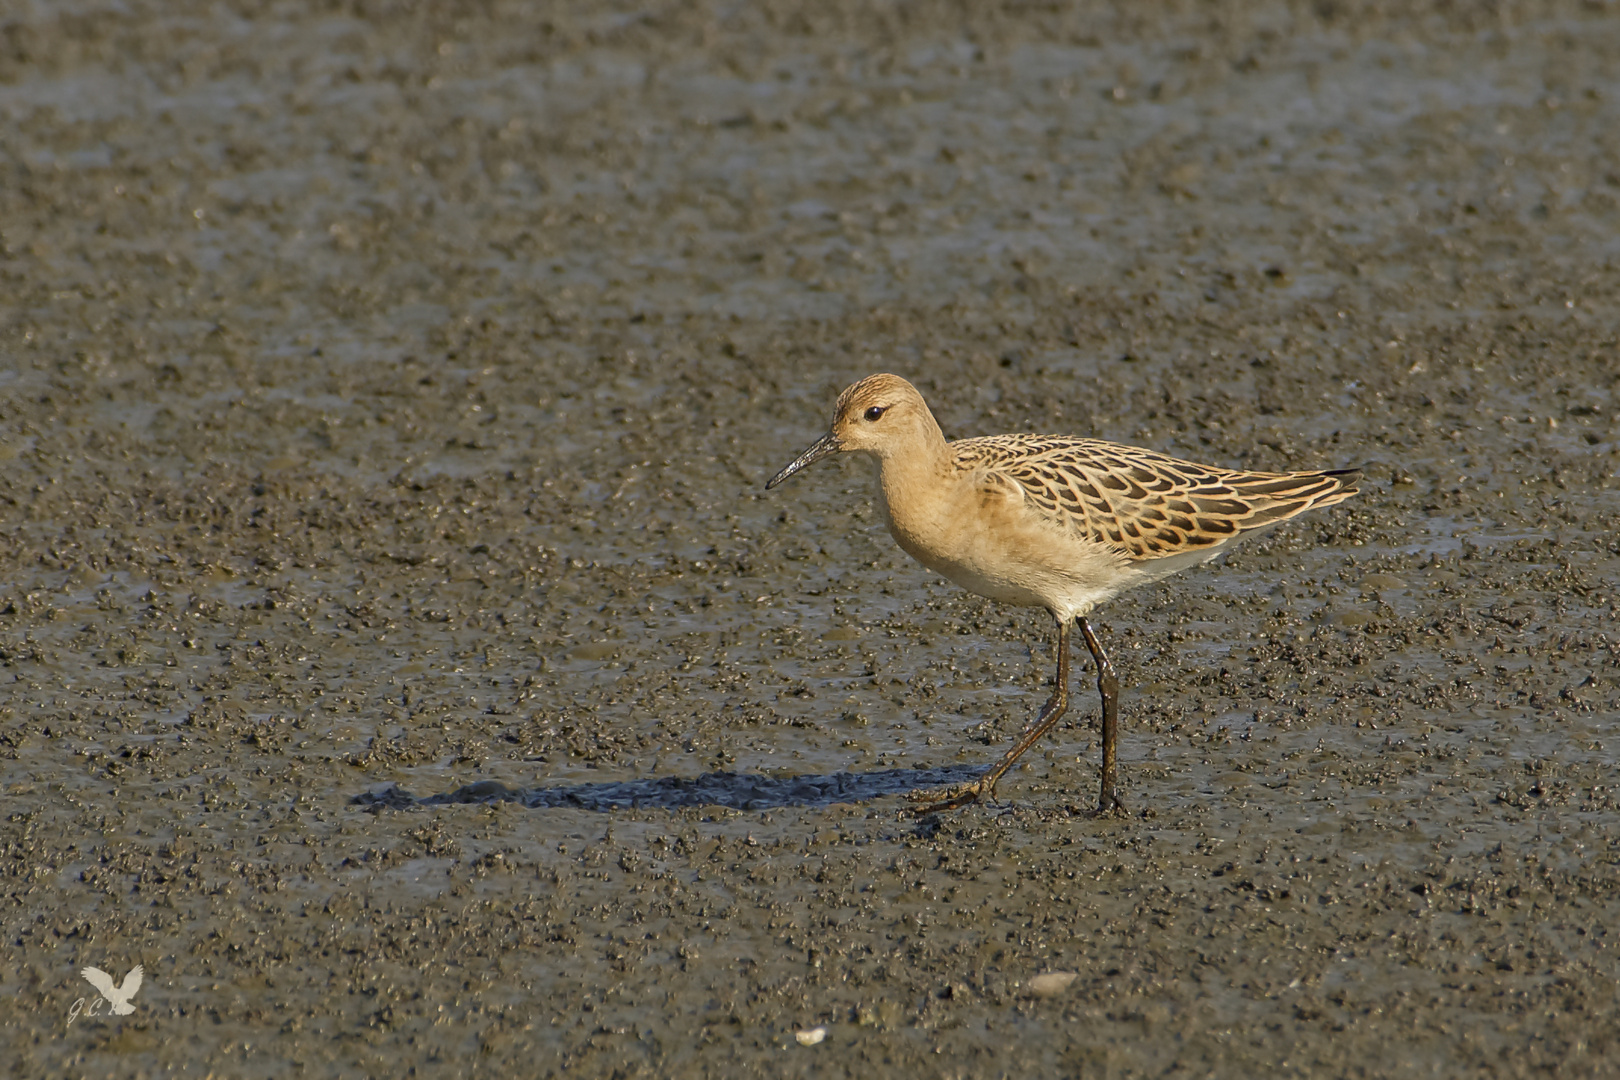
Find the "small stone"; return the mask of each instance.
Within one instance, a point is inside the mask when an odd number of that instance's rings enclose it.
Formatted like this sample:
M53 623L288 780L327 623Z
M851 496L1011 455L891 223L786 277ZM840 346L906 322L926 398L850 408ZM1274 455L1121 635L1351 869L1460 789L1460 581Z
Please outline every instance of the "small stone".
M1028 988L1032 995L1043 998L1056 996L1066 990L1079 974L1074 972L1048 972L1034 977L1029 981Z
M805 1046L812 1046L820 1043L825 1039L827 1031L826 1026L819 1026L795 1032L795 1037L798 1043Z

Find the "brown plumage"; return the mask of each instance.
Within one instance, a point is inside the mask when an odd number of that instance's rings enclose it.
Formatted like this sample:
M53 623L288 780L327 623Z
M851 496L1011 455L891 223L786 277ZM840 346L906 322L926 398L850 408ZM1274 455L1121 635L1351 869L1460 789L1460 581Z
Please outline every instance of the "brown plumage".
M1153 451L1095 440L1033 435L1010 434L966 439L951 443L954 471L1012 479L1038 510L1138 563L1225 542L1240 533L1279 522L1306 509L1338 502L1355 493L1354 470L1281 474L1227 470L1180 460Z
M1048 609L1059 623L1058 682L1053 696L1007 754L974 782L924 801L924 810L948 809L994 793L995 784L1018 757L1056 722L1067 707L1069 623L1076 620L1098 667L1103 709L1102 811L1116 809L1117 679L1085 616L1097 605L1123 591L1209 560L1246 532L1269 526L1309 509L1332 505L1357 493L1357 470L1286 473L1235 471L1176 459L1153 451L1090 439L1014 434L946 441L922 397L907 381L882 373L856 382L840 395L830 431L768 482L768 489L830 452L862 452L877 460L878 504L894 539L918 561L971 591L999 601Z

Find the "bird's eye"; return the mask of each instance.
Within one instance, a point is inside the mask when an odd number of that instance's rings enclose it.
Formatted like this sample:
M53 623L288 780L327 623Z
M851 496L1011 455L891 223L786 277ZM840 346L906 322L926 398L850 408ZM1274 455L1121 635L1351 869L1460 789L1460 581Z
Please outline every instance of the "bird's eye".
M886 408L881 406L872 406L867 409L864 414L864 419L869 422L875 422L880 419L886 410Z

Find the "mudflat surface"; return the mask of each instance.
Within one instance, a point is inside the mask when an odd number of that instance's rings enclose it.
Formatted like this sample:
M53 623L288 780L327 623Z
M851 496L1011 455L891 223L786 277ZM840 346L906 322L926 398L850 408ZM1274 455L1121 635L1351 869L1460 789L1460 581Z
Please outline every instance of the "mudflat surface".
M0 16L0 1069L7 1076L1603 1076L1615 1070L1620 872L1616 769L1620 358L1620 23L1608 4L998 7L768 2L741 5L27 4ZM824 463L768 494L761 482L822 430L838 387L876 369L911 376L953 436L1023 429L1100 436L1233 467L1366 467L1364 493L1097 614L1123 682L1125 817L1098 820L1091 678L1079 665L1072 715L1000 787L1006 805L912 820L903 796L993 761L1049 691L1048 617L979 602L912 565L878 526L864 466ZM80 967L146 971L129 1016L89 1015Z

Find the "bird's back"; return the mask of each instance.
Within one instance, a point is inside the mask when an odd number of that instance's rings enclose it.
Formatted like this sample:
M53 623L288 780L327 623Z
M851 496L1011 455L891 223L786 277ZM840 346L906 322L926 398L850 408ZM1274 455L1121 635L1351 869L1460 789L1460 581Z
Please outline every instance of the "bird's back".
M965 439L950 444L957 470L1013 481L1031 508L1072 534L1103 546L1133 564L1147 564L1160 560L1201 561L1244 532L1269 526L1310 509L1332 505L1357 494L1358 469L1281 473L1230 470L1178 459L1154 451L1096 440L1056 436L1012 434Z

